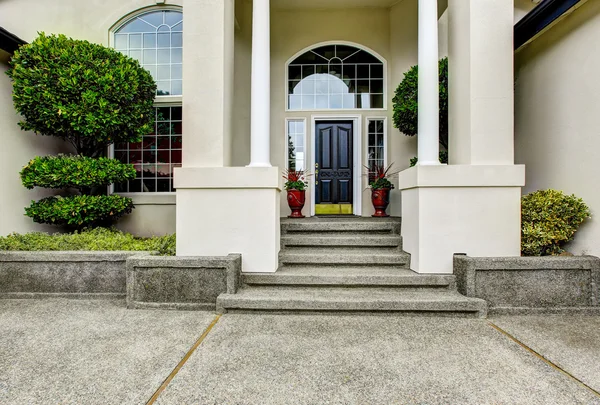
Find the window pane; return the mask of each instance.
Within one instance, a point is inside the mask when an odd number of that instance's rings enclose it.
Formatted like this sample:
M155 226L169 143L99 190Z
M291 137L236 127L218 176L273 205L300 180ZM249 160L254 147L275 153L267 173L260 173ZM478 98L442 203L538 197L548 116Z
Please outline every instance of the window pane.
M182 33L173 33L171 36L171 46L176 47L181 47L183 46Z
M157 38L156 34L151 33L149 34L144 34L143 39L143 44L144 48L155 48L156 46L157 41L156 37Z
M142 38L141 34L130 34L129 37L129 49L136 48L142 48Z
M288 170L305 170L305 156L304 152L305 142L305 126L303 120L289 120L287 128L288 148Z
M177 105L172 107L155 107L155 113L156 121L154 133L143 137L142 142L136 143L115 145L114 158L122 162L132 164L137 172L136 180L121 184L115 185L115 192L157 192L174 191L172 184L173 168L181 165L181 152L182 146L181 127L182 107ZM173 136L174 132L179 135Z

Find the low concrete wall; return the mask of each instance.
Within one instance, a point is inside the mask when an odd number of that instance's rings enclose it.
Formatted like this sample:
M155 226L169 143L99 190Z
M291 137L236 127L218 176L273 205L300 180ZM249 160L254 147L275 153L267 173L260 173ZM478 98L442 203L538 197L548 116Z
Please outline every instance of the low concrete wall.
M148 255L148 252L103 252L77 251L75 252L0 252L0 298L78 297L93 298L105 298L124 297L126 293L126 259L133 255Z
M135 257L127 259L127 308L205 309L210 310L215 310L217 296L222 293L234 294L239 289L242 261L240 254L232 254L225 257L161 257L157 256Z
M464 255L454 255L454 268L459 292L467 296L485 299L489 303L490 314L511 313L531 313L542 312L551 313L555 312L600 313L599 298L600 272L600 259L593 256L581 256L523 257L477 258Z

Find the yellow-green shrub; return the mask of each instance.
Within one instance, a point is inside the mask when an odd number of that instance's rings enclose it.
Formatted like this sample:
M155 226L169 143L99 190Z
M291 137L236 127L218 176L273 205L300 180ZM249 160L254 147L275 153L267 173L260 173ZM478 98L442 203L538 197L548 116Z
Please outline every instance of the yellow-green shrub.
M563 247L567 242L571 241L580 225L591 215L589 209L582 199L573 195L569 196L560 191L550 189L548 190L541 190L522 196L522 235L521 246L522 254L526 256L558 255L564 251Z

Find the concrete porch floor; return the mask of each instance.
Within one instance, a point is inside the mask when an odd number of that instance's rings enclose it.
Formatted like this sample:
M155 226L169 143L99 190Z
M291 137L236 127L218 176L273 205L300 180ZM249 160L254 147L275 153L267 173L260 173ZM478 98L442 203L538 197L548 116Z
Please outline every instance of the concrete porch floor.
M212 313L145 310L127 311L122 301L48 300L0 300L0 404L263 404L446 404L450 403L471 404L600 404L600 317L566 316L536 316L500 317L487 320L380 316L280 315L224 315L219 317Z

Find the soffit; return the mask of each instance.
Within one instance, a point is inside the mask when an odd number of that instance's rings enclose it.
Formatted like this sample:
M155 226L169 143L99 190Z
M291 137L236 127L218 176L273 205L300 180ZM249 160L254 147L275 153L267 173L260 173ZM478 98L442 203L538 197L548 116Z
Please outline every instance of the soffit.
M277 9L285 9L289 10L304 9L332 9L355 8L388 8L399 2L399 0L271 0L272 6Z

